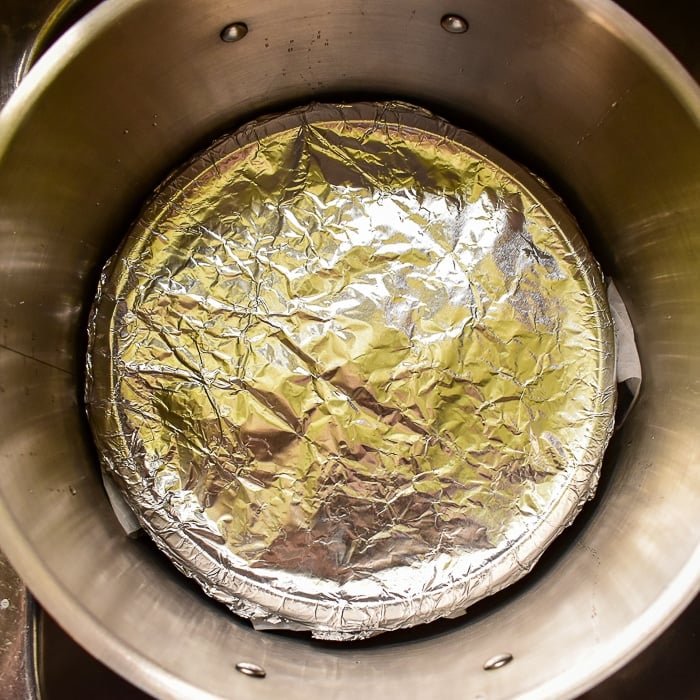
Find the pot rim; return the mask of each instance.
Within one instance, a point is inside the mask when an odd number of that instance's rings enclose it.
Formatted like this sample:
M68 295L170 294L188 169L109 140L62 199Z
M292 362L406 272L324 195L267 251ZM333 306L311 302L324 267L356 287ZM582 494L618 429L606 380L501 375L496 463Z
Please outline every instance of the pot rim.
M211 700L218 697L194 686L152 661L113 633L86 609L52 574L36 553L0 495L0 530L4 535L2 549L41 604L97 658L143 689L160 697L176 699L186 697L196 700ZM700 542L693 555L656 601L622 631L602 644L586 659L586 663L552 678L546 684L520 697L533 700L545 697L575 696L593 687L631 660L667 628L700 591ZM4 154L25 117L39 100L44 90L77 56L125 13L129 12L145 0L104 0L100 4L58 38L29 70L0 113L0 168ZM700 87L670 51L633 17L610 0L569 0L593 21L614 34L636 53L665 83L700 129Z

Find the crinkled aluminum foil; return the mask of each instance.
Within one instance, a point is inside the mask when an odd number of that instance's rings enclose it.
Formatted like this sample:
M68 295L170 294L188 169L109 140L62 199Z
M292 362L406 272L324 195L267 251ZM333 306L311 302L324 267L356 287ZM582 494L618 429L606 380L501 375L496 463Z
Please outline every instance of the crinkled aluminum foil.
M105 468L115 477L143 526L178 567L234 611L268 627L307 629L321 639L355 639L452 615L520 578L592 495L613 423L616 384L612 328L600 271L565 208L541 182L472 135L407 104L316 105L252 123L204 151L161 186L104 272L90 324L87 396L89 416Z

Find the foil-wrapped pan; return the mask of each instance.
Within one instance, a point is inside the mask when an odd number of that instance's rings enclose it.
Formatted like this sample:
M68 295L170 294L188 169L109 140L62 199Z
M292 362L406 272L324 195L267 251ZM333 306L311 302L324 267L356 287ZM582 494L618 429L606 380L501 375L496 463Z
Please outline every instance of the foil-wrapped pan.
M267 627L305 629L324 639L355 639L452 615L520 578L592 495L614 421L615 361L611 321L600 271L569 213L545 185L476 137L408 104L316 105L253 122L199 154L159 188L104 271L90 322L86 397L89 417L105 469L115 478L144 528L180 569L235 612Z

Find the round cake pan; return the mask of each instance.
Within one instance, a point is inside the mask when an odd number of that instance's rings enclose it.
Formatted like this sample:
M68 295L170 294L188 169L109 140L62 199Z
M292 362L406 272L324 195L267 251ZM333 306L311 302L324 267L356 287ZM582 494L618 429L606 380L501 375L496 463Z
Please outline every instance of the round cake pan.
M210 146L169 177L152 198L105 269L89 327L87 408L104 467L115 477L146 530L173 561L215 597L260 627L308 630L321 639L351 640L458 614L477 601L521 578L593 494L614 421L616 364L612 323L601 273L569 213L544 184L473 135L409 104L318 104L256 121Z

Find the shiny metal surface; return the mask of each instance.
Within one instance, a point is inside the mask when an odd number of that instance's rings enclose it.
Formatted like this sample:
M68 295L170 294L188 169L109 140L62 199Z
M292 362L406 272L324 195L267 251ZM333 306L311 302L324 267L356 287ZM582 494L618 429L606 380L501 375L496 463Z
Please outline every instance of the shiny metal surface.
M483 665L483 669L487 671L497 670L504 667L508 664L513 661L513 655L509 653L503 653L494 656L488 659Z
M0 489L3 497L2 520L9 556L51 611L94 653L160 697L259 697L357 694L455 697L563 697L587 688L640 650L692 598L698 583L698 478L695 426L698 398L698 181L698 91L673 60L635 23L607 2L472 3L460 9L472 25L467 35L446 35L429 6L407 15L403 4L335 3L331 16L311 2L299 2L284 20L276 3L240 3L238 15L252 30L244 42L226 46L217 35L229 18L223 2L197 3L197 22L188 16L188 3L146 3L107 1L86 23L76 26L29 76L2 117L1 223L0 383L3 389ZM78 341L88 286L143 196L170 167L210 135L275 104L306 100L319 93L386 94L441 107L456 121L480 131L564 190L607 272L616 277L636 327L647 384L639 403L612 445L599 499L558 555L540 564L533 580L489 611L396 646L333 650L287 638L253 633L168 574L155 554L122 538L100 488L76 397ZM245 678L231 667L241 657L262 664L269 674L263 682ZM480 671L484 658L507 648L516 660L494 674Z
M101 0L29 0L20 2L12 0L3 3L0 13L0 106L3 106L35 60L63 31Z
M245 23L237 22L227 26L222 30L220 35L222 40L225 42L232 43L239 41L245 37L248 32L248 28Z
M469 27L468 23L462 16L451 14L447 14L442 17L441 21L441 25L444 30L450 33L459 34L466 32Z
M236 670L245 675L258 678L264 678L266 674L265 670L261 667L259 665L247 662L238 662L236 665Z
M210 595L259 628L310 631L315 638L346 642L455 615L524 576L594 493L615 420L616 362L614 330L602 275L570 214L549 187L477 137L422 109L397 102L319 103L259 119L221 138L169 175L146 205L103 272L89 321L85 403L103 468L115 479L144 529L164 553Z

